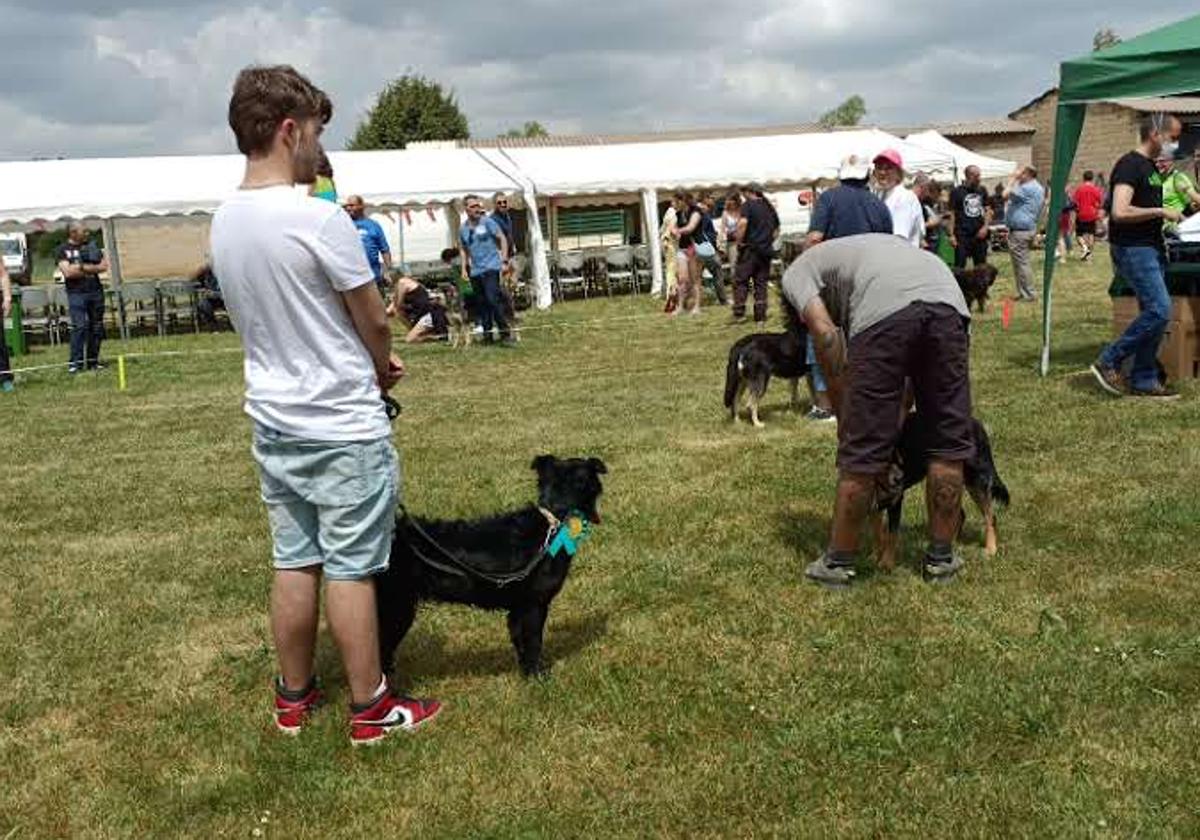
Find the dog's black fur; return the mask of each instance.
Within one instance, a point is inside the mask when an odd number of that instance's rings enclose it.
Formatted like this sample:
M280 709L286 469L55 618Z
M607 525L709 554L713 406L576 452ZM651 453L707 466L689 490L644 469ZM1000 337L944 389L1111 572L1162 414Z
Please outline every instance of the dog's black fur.
M772 376L791 380L792 407L796 409L798 402L797 396L798 380L809 372L806 357L807 330L800 315L787 301L783 301L787 330L782 333L761 333L745 336L734 343L729 352L723 405L730 411L731 420L737 422L738 409L737 404L743 392L747 392L747 401L753 426L763 427L758 415L758 407Z
M967 309L971 308L973 302L977 303L979 312L984 312L990 288L995 282L998 271L996 267L991 265L974 266L970 269L962 268L953 268L953 273L967 303Z
M421 555L443 567L456 568L443 551L469 567L491 575L511 574L527 567L543 550L551 526L536 505L529 505L519 510L483 519L442 521L398 518L388 571L376 577L381 659L386 673L392 671L395 650L412 625L420 601L439 601L507 611L509 632L522 673L530 677L549 670L542 659L543 631L550 604L563 587L573 559L562 551L540 560L526 578L501 586L475 576L436 568L423 560ZM576 510L594 524L600 521L596 503L602 491L600 476L608 472L600 458L558 459L547 454L535 458L531 466L538 474L539 505L561 520Z
M930 461L919 413L910 413L905 420L891 465L877 489L875 501L876 510L887 512L887 534L880 533L880 566L888 570L895 565L895 538L900 526L904 491L925 479ZM985 551L991 556L998 548L993 504L1009 506L1010 495L995 466L990 439L982 423L972 417L972 432L975 444L975 456L964 463L964 487L975 502L984 518L985 532Z

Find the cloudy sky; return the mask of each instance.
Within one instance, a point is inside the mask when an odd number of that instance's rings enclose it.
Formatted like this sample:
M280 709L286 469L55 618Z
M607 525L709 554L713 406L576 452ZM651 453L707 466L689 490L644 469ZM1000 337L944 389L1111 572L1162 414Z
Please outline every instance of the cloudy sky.
M0 158L161 154L235 151L224 120L229 87L237 69L251 62L292 62L332 95L336 109L326 145L339 149L387 79L416 70L454 89L475 136L490 136L529 120L538 120L556 133L635 131L807 121L855 92L866 98L869 122L882 124L1003 115L1055 83L1057 61L1088 51L1094 30L1107 26L1128 37L1195 12L1195 0L1055 0L736 0L697 3L693 0L492 0L481 2L349 0L266 2L239 0L0 0Z

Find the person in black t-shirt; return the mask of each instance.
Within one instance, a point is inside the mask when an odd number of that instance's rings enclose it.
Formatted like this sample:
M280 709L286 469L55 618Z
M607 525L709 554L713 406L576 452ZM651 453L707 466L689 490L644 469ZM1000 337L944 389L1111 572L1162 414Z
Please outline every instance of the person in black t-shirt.
M55 251L55 261L63 277L67 293L71 327L69 372L75 374L85 369L96 369L103 366L99 360L100 345L104 336L103 318L105 305L104 291L98 275L108 270L108 263L102 251L95 243L88 240L86 230L81 224L73 223L69 228L67 240Z
M955 250L955 268L965 268L968 256L974 266L986 265L987 261L989 227L994 217L987 190L980 184L981 176L979 168L973 165L966 168L964 183L952 190L950 197L951 223L951 243Z
M746 198L741 207L741 216L734 235L738 246L738 264L735 269L734 297L732 314L735 321L743 321L750 283L754 284L754 321L759 324L765 323L767 316L768 297L767 292L771 264L774 254L773 242L780 226L779 218L773 206L766 199L762 186L750 185L746 190Z
M0 321L4 322L0 324L0 392L10 392L14 390L9 354L5 333L5 327L11 314L12 298L11 281L3 262L0 260Z
M1104 350L1090 369L1102 388L1115 396L1129 395L1167 400L1178 399L1178 392L1159 381L1156 356L1170 317L1171 301L1166 288L1163 220L1178 222L1182 217L1178 210L1162 207L1162 177L1154 163L1161 153L1174 154L1182 128L1178 119L1169 114L1155 113L1146 117L1139 128L1140 146L1119 159L1111 174L1111 208L1109 230L1111 254L1116 274L1133 288L1137 296L1140 313L1118 338ZM1134 361L1128 384L1120 371L1122 363L1131 355Z

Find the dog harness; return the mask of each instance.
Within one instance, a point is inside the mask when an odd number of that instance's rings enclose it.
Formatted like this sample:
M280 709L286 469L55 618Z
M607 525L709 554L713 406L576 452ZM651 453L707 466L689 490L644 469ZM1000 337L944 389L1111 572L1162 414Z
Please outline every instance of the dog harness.
M549 527L541 549L525 566L511 573L490 573L476 568L468 563L461 557L448 551L429 535L401 505L401 517L440 559L434 559L424 553L415 545L411 546L418 559L424 564L441 572L462 577L473 577L501 588L527 579L544 558L551 558L562 552L572 559L578 551L578 545L590 535L591 529L589 521L580 511L571 510L565 520L560 520L548 509L538 506L538 510L547 521Z

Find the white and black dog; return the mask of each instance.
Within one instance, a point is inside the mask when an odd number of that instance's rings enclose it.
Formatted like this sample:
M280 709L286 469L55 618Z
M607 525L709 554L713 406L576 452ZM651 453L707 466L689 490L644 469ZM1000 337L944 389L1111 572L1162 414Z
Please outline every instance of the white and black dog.
M807 330L799 314L788 302L783 301L787 332L751 334L740 339L729 349L724 396L724 405L730 412L731 419L736 423L738 418L738 405L744 393L752 424L759 428L764 426L758 415L758 407L772 376L791 380L791 404L793 409L798 407L798 381L808 373L807 354Z

